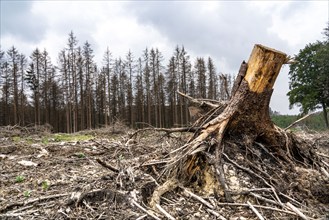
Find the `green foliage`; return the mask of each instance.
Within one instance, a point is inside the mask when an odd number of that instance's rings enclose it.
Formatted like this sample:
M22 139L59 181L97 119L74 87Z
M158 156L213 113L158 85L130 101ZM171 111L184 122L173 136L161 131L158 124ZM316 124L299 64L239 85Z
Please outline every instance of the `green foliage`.
M318 41L315 43L308 44L304 49L300 50L298 55L295 56L295 62L290 65L290 69L289 73L290 79L290 85L289 83L290 90L288 93L291 108L294 105L300 107L301 112L306 113L313 110L320 108L324 111L329 105L329 40L322 42ZM327 115L323 115L326 123L328 128L328 120L326 116Z
M86 156L84 153L80 152L79 153L75 153L75 155L79 158L85 158Z
M298 119L298 116L294 115L272 115L271 118L273 122L273 123L282 128L286 128L287 127L292 123Z
M45 191L49 189L50 185L49 185L48 181L43 181L42 184L42 189Z
M27 197L26 198L31 196L31 191L27 190L25 191L24 191L23 195L25 196L23 197Z
M18 176L16 176L15 181L16 183L20 183L24 181L25 179L25 177L20 175Z
M320 82L322 77L317 73L319 73L320 65L316 60L316 55L320 48L322 44L319 42L307 45L303 50L300 50L299 54L295 58L296 62L290 65L290 69L289 73L290 77L290 91L288 93L290 104L291 106L296 105L301 108L302 112L307 113L308 111L316 109L321 101Z

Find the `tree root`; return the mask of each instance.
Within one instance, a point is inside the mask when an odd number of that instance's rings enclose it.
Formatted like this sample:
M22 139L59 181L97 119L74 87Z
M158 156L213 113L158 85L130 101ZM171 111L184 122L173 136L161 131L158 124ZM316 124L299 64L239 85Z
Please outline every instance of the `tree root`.
M162 195L165 193L175 189L178 185L178 181L175 179L169 179L162 185L156 188L150 200L150 205L153 210L157 210L157 205L160 204L160 200Z
M168 180L154 191L150 204L154 208L159 204L161 196L166 192L175 188L179 185L190 186L195 185L202 188L202 185L207 184L205 178L207 170L211 167L215 170L212 174L223 189L215 189L224 191L226 202L234 202L232 193L227 185L226 174L224 167L225 162L231 164L240 170L252 180L258 186L271 188L271 197L276 199L276 203L285 208L284 202L287 198L279 197L280 193L299 190L298 185L291 185L298 179L295 166L302 166L304 169L318 167L318 158L313 149L312 145L306 141L299 139L294 135L275 126L269 117L269 105L274 83L282 65L286 61L287 55L281 52L260 45L256 45L250 57L248 64L242 63L238 76L235 82L230 102L224 105L217 106L211 103L204 104L208 110L192 125L198 128L188 142L171 153L172 157L164 171ZM256 210L257 206L250 203L245 205L251 208L258 217L262 218ZM202 106L197 100L183 94L181 94L192 102Z

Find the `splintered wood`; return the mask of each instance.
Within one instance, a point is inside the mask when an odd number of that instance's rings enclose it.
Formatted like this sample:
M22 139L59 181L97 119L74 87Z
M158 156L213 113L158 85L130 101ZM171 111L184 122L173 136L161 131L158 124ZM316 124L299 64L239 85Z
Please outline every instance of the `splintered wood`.
M274 49L257 44L254 48L249 59L248 64L248 68L245 77L245 79L248 83L250 90L254 92L260 93L268 89L272 89L282 66L286 62L287 56L285 53L275 50Z

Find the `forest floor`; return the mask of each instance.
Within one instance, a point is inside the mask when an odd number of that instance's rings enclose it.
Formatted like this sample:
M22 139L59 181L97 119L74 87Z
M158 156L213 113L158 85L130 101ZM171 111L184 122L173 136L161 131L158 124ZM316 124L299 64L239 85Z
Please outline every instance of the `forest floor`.
M267 219L329 219L329 179L327 175L329 170L329 132L315 133L308 133L298 132L299 136L313 142L320 160L326 165L320 169L316 169L301 167L295 167L289 172L297 178L281 192L277 191L273 194L272 189L250 174L248 170L242 170L242 160L243 154L232 151L228 156L236 160L235 164L228 160L224 160L224 168L229 189L233 195L234 203L226 203L220 192L209 193L209 190L201 189L196 185L178 187L162 195L160 204L164 211L152 210L148 204L150 197L157 186L164 183L161 173L170 158L171 152L184 144L191 134L185 133L170 133L148 130L132 135L135 131L118 124L114 127L81 132L73 134L52 134L42 129L14 127L0 127L0 219L159 219L257 219L263 217ZM235 166L240 161L241 167Z

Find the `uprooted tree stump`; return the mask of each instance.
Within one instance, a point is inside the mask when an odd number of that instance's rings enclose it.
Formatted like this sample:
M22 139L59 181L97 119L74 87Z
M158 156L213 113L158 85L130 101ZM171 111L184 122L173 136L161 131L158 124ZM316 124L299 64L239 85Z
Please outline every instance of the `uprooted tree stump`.
M167 179L162 185L156 188L150 200L150 206L156 209L163 194L179 186L183 187L195 184L204 189L210 189L206 185L215 180L224 193L223 202L233 202L232 194L227 186L223 166L224 160L233 164L240 169L259 180L266 186L278 193L286 191L291 177L289 175L296 165L304 167L316 167L318 162L317 158L310 144L297 138L294 134L285 131L274 125L270 118L269 111L269 104L274 84L282 66L289 61L289 57L284 53L261 45L255 45L250 57L248 63L243 62L233 86L231 97L228 103L212 103L202 102L198 107L208 110L193 125L196 130L192 138L185 144L172 152L171 162L167 164L164 173ZM235 160L229 158L228 154L233 155L237 153L244 154L246 158L245 162L246 166L240 165ZM184 94L180 94L188 98L193 104L198 102L194 99ZM254 161L260 162L255 165ZM278 168L283 172L278 172Z

